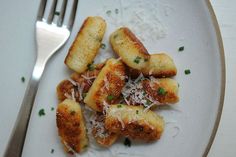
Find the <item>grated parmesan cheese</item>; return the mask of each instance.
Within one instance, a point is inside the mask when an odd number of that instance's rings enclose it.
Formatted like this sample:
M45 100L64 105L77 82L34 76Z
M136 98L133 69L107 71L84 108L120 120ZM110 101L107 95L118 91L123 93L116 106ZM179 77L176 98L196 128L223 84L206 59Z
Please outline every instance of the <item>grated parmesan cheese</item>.
M109 90L109 82L106 76L105 75L104 82L105 89Z
M163 15L166 19L167 10L168 8L168 16L170 13L170 7L167 8L167 4L163 4L160 0L153 1L149 0L128 0L130 1L122 0L115 0L118 5L114 6L110 5L109 0L102 0L103 6L103 12L101 9L98 14L105 18L106 21L115 28L125 26L130 28L144 44L148 43L148 40L152 41L156 41L160 39L165 38L167 34L167 25L162 19ZM114 9L119 9L119 13L112 12L108 15L104 10L116 10ZM119 43L123 41L118 41Z
M66 93L63 95L68 99L72 99L72 96L70 94Z
M71 90L71 97L73 101L76 101L75 96L75 91L73 87Z
M73 80L70 78L66 79L71 82L74 86L77 86L77 83Z
M83 92L85 85L83 82L80 87L80 84L77 84L77 86L79 94L79 100L83 100Z
M129 78L122 90L122 94L125 102L126 102L127 105L142 105L146 108L145 111L146 111L155 105L160 105L161 103L157 101L152 99L144 90L142 84L142 80L147 79L141 74L134 80L132 80ZM155 79L151 77L150 79ZM156 83L156 80L155 81Z
M92 76L90 77L85 75L81 75L84 79L89 80L97 78L95 77L97 76Z
M76 152L68 145L66 141L62 140L64 141L62 141L64 145L68 151L69 152L73 152L71 153L76 154Z
M90 118L90 122L92 123L92 126L96 131L95 137L105 138L109 136L109 133L106 131L104 121L104 115L99 115L95 114Z

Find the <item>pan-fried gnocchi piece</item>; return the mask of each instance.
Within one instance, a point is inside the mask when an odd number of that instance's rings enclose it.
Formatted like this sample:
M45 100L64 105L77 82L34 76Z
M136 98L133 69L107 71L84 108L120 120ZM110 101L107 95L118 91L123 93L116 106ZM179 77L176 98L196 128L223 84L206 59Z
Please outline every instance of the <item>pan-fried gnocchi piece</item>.
M92 133L97 143L104 147L108 147L112 145L117 139L119 136L119 134L110 132L106 129L105 128L104 123L105 115L104 115L101 113L96 113L95 119L92 122L91 120L92 124Z
M88 65L93 61L98 52L105 32L106 26L105 20L100 17L96 16L94 17L89 17L85 20L72 45L70 48L68 53L65 59L65 64L71 69L78 73L81 73L88 69Z
M144 90L147 94L154 102L156 101L162 104L171 104L176 103L179 101L178 90L178 83L174 80L169 78L165 78L159 79L151 78L153 79L149 80L146 79L142 81L142 85Z
M100 63L102 64L91 64L88 71L85 72L81 74L75 73L74 72L71 76L71 79L61 81L58 85L57 88L57 95L59 102L61 102L68 98L74 99L73 98L73 97L75 98L77 102L82 102L82 100L85 96L92 84L95 79L104 65L104 63Z
M59 102L61 102L68 98L71 98L72 100L72 93L76 94L75 93L77 92L76 86L72 84L72 82L68 80L64 80L62 81L58 84L56 89L57 91L57 95ZM76 100L77 98L78 100L77 94L76 96L74 95Z
M176 75L177 71L176 67L171 57L164 53L159 53L161 54L155 54L151 55L150 60L149 58L148 66L141 70L142 73L146 76L164 77L170 77Z
M58 105L56 116L56 119L59 135L64 146L66 151L73 154L75 152L79 153L83 151L88 145L88 139L86 133L86 129L81 109L79 104L72 100L68 99L67 99Z
M164 129L164 121L161 116L158 115L154 112L150 110L146 110L141 106L134 106L118 104L116 105L111 105L107 111L107 113L105 119L105 128L110 131L115 133L119 133L122 135L127 136L134 139L138 139L146 141L151 141L158 140L161 136Z
M128 28L124 27L122 27L111 34L110 39L110 41L112 48L116 54L121 57L122 60L125 64L134 69L140 70L148 66L148 61L150 57L150 56L147 51L143 44L140 41Z
M104 108L106 105L114 103L119 97L122 89L125 84L125 68L123 64L120 60L116 59L109 59L93 83L86 96L84 100L85 104L87 105L94 110L100 112L102 112Z

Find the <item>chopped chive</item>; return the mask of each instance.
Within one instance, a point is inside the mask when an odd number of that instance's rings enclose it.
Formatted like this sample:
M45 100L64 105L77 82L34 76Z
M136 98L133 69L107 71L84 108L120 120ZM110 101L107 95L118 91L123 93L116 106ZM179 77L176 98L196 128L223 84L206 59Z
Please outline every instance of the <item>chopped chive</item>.
M53 14L59 16L60 14L61 13L57 11Z
M115 11L116 15L117 14L119 13L119 9L116 8Z
M21 80L24 84L25 80L25 77L21 77Z
M149 100L146 100L146 105L145 106L147 107L153 103Z
M116 108L121 108L123 106L120 104L116 106L118 107Z
M54 152L54 149L51 149L51 154L55 153Z
M134 60L135 63L138 64L139 64L139 63L141 59L141 57L137 56Z
M106 47L106 46L103 42L100 47L103 49L107 48Z
M93 63L93 62L87 65L89 71L93 71L95 68L94 64Z
M115 34L113 38L116 39L118 36L118 34Z
M183 72L185 72L185 76L186 75L192 74L191 73L190 69L187 69Z
M180 87L180 84L178 82L178 87Z
M109 11L106 11L106 13L109 17L111 14L111 10L107 10Z
M45 115L45 110L44 109L40 109L38 113L38 114L40 117Z
M158 95L165 95L167 93L164 88L160 87L159 87L157 91Z
M136 114L140 113L138 112L140 111L136 110Z
M179 52L184 51L184 46L180 46L182 47L179 47L178 51L179 49Z
M82 93L82 97L85 98L87 95L87 93Z
M130 147L131 147L131 141L127 138L125 138L124 145Z
M54 111L54 107L51 107L51 111Z
M114 96L110 95L108 95L107 98L107 100L111 101L112 99L113 101Z

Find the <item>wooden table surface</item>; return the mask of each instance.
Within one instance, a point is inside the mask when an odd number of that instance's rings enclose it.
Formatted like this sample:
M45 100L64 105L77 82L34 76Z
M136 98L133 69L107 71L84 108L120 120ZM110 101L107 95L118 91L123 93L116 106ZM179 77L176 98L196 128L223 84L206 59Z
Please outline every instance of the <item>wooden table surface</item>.
M218 20L219 25L221 30L221 34L223 39L225 53L226 67L226 88L224 106L220 124L217 134L209 154L208 157L236 157L236 121L235 123L236 117L236 60L236 0L211 0L211 2Z

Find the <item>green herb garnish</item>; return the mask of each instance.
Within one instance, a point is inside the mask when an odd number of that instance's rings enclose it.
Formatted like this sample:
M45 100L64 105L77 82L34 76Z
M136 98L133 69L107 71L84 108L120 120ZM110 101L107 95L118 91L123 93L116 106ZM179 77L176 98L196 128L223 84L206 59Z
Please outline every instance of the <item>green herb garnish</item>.
M182 47L179 47L178 51L179 49L179 52L184 51L184 46L180 46Z
M124 143L125 146L131 147L131 141L127 138L125 138Z
M118 36L118 34L115 34L113 38L116 39Z
M54 149L51 149L51 154L55 153L54 152Z
M145 57L144 62L147 62L149 60L146 58Z
M109 11L106 11L106 13L109 17L111 14L111 10L107 10Z
M111 101L112 99L113 101L114 96L110 95L108 95L107 98L107 100Z
M189 75L191 73L190 69L187 69L184 71L186 75Z
M38 114L40 117L45 115L45 110L44 109L40 109L38 113Z
M54 111L54 107L51 107L51 111Z
M56 11L54 14L55 15L59 16L60 14L61 13Z
M138 112L140 111L136 110L136 114L140 113Z
M158 95L165 95L167 93L164 88L160 87L159 87L157 91Z
M145 103L146 107L147 107L153 103L149 100L146 100L146 105Z
M141 57L137 56L134 60L135 63L138 64L139 64L139 63L141 59Z
M95 64L94 66L93 62L87 65L89 71L93 71L95 68Z
M25 77L21 77L21 80L24 84L25 80Z
M82 97L85 98L87 95L87 93L82 93Z
M116 106L118 107L116 108L121 108L123 106L120 104Z
M106 47L106 46L103 42L100 47L103 49L107 48Z
M115 11L116 15L117 14L119 13L119 9L116 8Z

